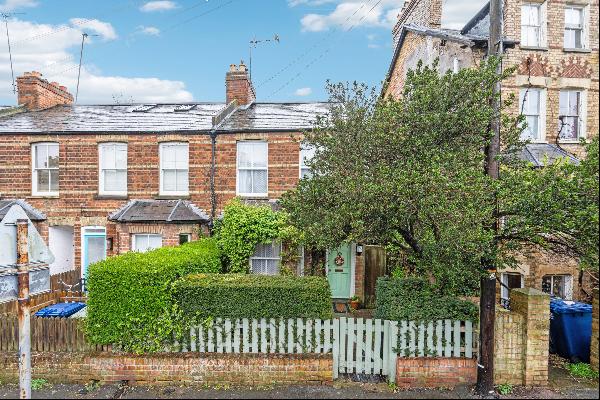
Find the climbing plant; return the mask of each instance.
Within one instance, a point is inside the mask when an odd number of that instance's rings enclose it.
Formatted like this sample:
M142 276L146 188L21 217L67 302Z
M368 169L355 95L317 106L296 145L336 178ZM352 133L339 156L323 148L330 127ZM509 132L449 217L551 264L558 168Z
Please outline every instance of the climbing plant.
M223 216L215 225L215 237L224 257L224 270L228 272L245 273L249 268L249 259L254 252L257 245L261 243L269 243L274 240L286 242L290 249L297 247L293 244L298 242L300 234L298 230L287 223L288 217L286 213L274 211L270 206L245 205L239 198L234 198L225 206ZM288 251L282 254L283 265L286 260L295 258L293 251Z

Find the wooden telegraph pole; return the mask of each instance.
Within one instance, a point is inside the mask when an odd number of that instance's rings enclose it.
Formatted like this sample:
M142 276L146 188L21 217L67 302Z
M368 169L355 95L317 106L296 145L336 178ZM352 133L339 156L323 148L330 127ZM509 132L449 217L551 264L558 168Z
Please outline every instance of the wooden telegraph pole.
M17 222L17 253L18 258L17 262L18 268L18 322L19 344L19 389L21 399L31 399L31 363L30 314L29 274L28 235L28 219L19 219Z
M484 266L487 274L481 280L480 315L480 333L479 362L477 378L477 392L481 395L487 395L494 391L494 332L496 297L496 266L488 260L489 264ZM500 117L501 101L499 97L501 86L500 80L493 87L493 101L494 115L490 125L493 132L493 136L490 143L486 149L486 174L493 179L499 179L499 165L498 156L500 152ZM503 5L503 0L490 0L490 26L488 48L488 57L501 57L503 53L502 31ZM495 231L499 228L497 214L495 212ZM499 62L497 73L501 74L501 66Z

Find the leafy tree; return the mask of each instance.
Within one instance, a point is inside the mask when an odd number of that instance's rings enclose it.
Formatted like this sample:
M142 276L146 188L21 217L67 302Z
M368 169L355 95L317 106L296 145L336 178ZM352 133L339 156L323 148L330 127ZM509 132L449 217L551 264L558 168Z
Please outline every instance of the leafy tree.
M302 180L297 188L285 195L282 202L292 221L314 243L321 248L332 247L344 241L363 241L388 245L403 250L407 272L433 277L438 288L448 293L469 293L478 286L482 260L488 260L503 268L515 263L514 255L524 246L542 246L549 249L565 247L555 237L580 237L574 230L565 232L567 225L576 225L570 208L564 208L564 202L573 201L574 176L579 176L577 167L561 161L546 169L534 169L514 157L503 157L501 180L495 181L484 174L485 156L483 150L491 139L489 123L494 113L491 103L494 84L514 72L507 69L502 77L496 74L497 59L488 59L480 67L439 74L436 64L430 67L421 65L408 73L403 95L400 99L382 98L364 85L328 84L333 105L330 115L319 120L314 130L306 133L305 140L316 147L316 155L310 163L313 178ZM519 135L524 123L523 118L502 112L502 143L507 155L520 151ZM503 100L503 110L512 105L513 97ZM503 217L499 230L493 229L497 217ZM589 212L584 212L579 218L587 221ZM571 247L582 238L568 241Z

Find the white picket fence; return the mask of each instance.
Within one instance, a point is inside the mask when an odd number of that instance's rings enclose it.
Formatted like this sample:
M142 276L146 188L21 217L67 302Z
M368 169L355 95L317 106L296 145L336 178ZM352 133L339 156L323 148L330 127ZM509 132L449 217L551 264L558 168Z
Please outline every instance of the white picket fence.
M332 320L304 319L216 320L210 323L193 327L183 340L170 346L166 351L233 353L264 353L297 354L312 353L323 354L332 353L334 366L333 374L335 379L340 374L363 374L387 376L390 381L395 381L396 363L397 357L464 357L471 358L476 352L475 331L471 322L445 320L430 322L420 322L408 321L397 322L377 319L349 318L337 318Z

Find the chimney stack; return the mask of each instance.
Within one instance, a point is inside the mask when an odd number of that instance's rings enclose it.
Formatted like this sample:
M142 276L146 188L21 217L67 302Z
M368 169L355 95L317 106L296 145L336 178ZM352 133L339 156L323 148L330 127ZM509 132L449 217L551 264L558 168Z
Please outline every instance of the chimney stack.
M51 83L42 78L42 73L35 71L30 72L26 72L21 76L17 77L18 105L24 105L29 111L41 110L53 107L62 104L73 104L73 96L70 94L65 86L61 86L56 82Z
M256 97L253 85L250 79L248 70L246 66L242 61L239 66L234 64L230 64L230 69L226 74L226 103L228 104L235 100L236 100L238 105L247 105L255 101Z

